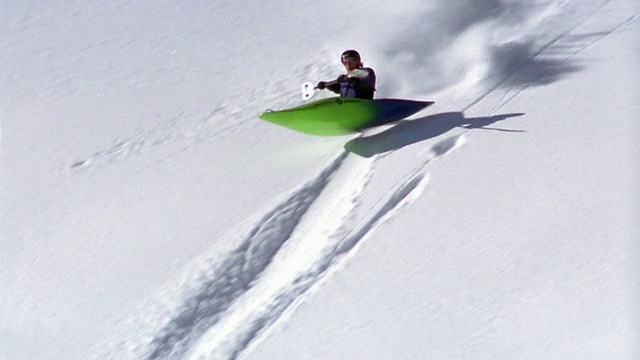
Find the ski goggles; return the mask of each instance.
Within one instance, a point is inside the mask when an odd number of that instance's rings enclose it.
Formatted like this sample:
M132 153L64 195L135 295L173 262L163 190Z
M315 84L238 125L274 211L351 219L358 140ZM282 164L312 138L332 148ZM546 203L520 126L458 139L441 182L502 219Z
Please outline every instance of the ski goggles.
M343 56L341 60L343 64L357 64L358 62L359 61L355 58L351 57L345 57Z

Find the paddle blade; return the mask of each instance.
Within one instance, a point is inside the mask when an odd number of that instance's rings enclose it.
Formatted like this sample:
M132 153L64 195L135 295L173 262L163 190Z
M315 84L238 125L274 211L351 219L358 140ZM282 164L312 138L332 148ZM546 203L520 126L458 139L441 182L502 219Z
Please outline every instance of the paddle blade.
M315 87L312 83L308 82L307 82L302 85L302 99L304 100L308 100L312 98L315 92Z

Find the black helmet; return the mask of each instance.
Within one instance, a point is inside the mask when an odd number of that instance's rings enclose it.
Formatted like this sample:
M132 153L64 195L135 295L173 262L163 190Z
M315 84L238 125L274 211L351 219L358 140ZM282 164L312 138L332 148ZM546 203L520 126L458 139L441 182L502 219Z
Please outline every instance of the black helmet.
M361 58L359 53L355 50L351 49L344 51L341 56L341 61L343 61L348 58L356 59L359 62L361 62Z

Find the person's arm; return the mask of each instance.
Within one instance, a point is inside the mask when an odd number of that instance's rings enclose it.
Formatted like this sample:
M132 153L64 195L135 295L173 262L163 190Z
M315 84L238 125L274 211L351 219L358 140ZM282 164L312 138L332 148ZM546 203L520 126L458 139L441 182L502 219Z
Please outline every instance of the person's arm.
M327 82L323 81L318 83L316 87L321 90L326 89L331 91L335 93L340 93L341 88L340 83L346 79L346 75L341 75L335 80Z
M339 81L338 80L334 80L334 81L327 83L328 85L325 87L329 90L335 93L339 94L341 91L341 86Z

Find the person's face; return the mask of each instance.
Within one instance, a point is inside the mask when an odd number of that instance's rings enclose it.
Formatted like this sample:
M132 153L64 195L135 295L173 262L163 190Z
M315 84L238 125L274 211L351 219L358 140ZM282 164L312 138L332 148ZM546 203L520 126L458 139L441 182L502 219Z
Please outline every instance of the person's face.
M342 60L342 62L344 66L347 71L351 71L357 69L359 64L357 60L353 58L346 58Z

